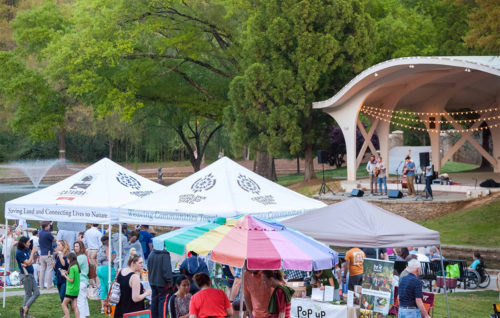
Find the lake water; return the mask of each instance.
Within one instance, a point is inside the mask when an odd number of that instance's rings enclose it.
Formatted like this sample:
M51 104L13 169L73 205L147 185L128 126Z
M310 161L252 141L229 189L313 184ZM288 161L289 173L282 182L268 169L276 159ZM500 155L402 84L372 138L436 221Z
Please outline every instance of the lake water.
M0 184L0 224L5 224L5 203L11 200L28 194L39 190L50 185L47 184L41 184L37 189L31 184ZM32 227L38 226L39 222L37 221L29 221L28 219L28 224Z

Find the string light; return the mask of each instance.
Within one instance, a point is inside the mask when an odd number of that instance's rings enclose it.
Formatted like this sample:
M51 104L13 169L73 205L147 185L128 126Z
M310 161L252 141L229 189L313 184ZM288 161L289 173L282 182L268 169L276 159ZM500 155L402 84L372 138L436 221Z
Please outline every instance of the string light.
M361 112L364 114L389 123L399 127L402 127L413 130L420 131L425 132L423 131L434 133L438 133L441 131L437 129L430 129L418 127L411 126L406 124L395 122L391 122L391 120L378 116L376 113L369 110L363 110L362 108ZM488 124L488 126L475 128L463 129L452 129L446 131L461 133L478 132L486 129L500 127L500 123L496 123L494 124Z
M444 116L448 114L451 115L457 115L480 114L490 112L495 112L499 110L500 110L500 107L489 108L485 109L477 110L462 111L454 112L412 112L396 110L385 109L377 107L367 106L362 106L364 107L371 110L375 111L391 113L410 114L414 114L424 116Z
M430 123L437 123L441 124L446 123L474 123L480 121L488 121L498 119L500 119L500 116L481 117L481 118L474 119L452 120L433 120L421 119L411 118L407 116L392 115L388 113L377 112L369 109L369 107L363 106L361 110L369 111L377 114L381 116L385 116L391 118L399 119L407 121L415 122ZM404 112L407 114L415 114L417 113ZM400 114L396 111L392 113Z

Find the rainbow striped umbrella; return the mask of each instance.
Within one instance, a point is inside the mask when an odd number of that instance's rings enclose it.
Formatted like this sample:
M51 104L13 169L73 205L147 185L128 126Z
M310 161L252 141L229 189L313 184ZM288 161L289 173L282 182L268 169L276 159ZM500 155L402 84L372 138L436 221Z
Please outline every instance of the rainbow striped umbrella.
M280 224L262 220L248 215L236 218L218 218L212 221L170 232L155 239L163 241L166 249L171 252L182 255L189 251L193 251L201 255L207 255L211 252L211 259L216 262L241 268L247 261L247 269L290 269L307 271L333 268L338 259L338 254L323 244L294 230L287 228Z

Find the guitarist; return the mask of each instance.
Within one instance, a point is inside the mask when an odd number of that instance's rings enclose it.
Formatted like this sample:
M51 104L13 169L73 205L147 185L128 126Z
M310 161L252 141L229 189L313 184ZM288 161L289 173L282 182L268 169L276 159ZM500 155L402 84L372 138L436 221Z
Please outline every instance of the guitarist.
M412 161L410 156L409 155L405 158L406 162L405 167L405 171L407 178L408 196L415 196L416 192L414 186L416 167L415 163Z
M375 155L371 155L370 159L367 164L366 169L369 174L370 186L370 191L371 195L376 194L377 192L377 177L375 173L376 168L377 166L377 162L375 158Z

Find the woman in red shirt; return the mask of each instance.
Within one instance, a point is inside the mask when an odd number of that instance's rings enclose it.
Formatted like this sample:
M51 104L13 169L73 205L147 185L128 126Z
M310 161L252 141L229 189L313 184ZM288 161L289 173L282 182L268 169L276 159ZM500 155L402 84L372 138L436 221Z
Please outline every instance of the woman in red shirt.
M283 284L283 277L281 271L277 270L267 270L262 272L262 280L265 286L274 288L269 304L268 308L268 312L271 314L270 318L290 318L291 300L294 290L290 288Z
M204 273L198 273L194 275L193 280L200 290L191 297L189 312L189 318L205 318L209 317L218 318L223 318L227 316L232 316L233 312L232 306L223 290L211 288L211 281L208 275Z

